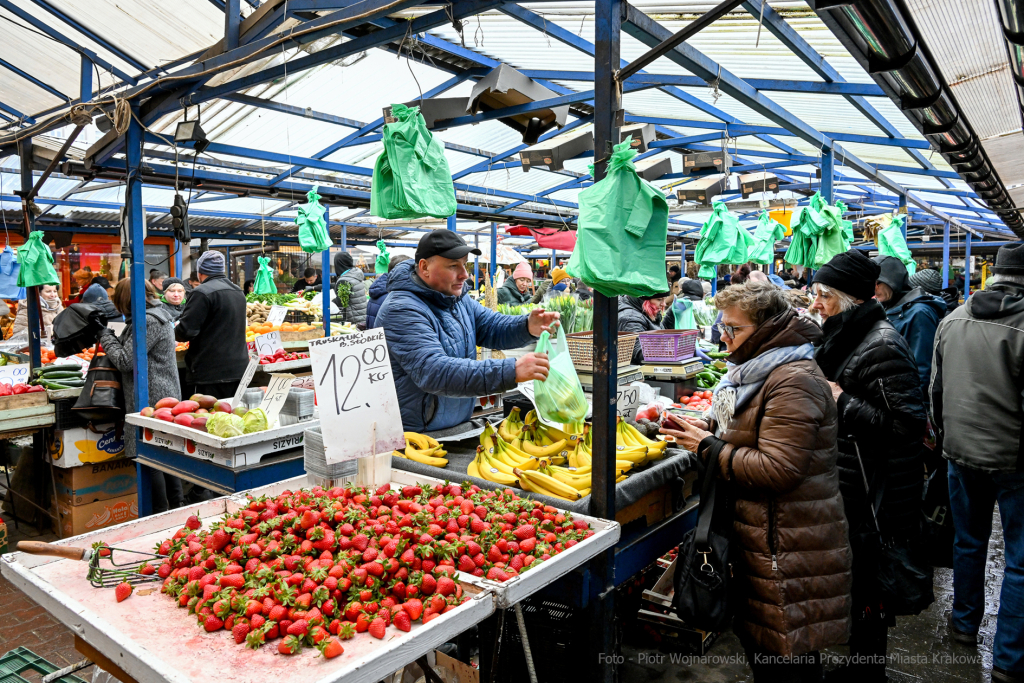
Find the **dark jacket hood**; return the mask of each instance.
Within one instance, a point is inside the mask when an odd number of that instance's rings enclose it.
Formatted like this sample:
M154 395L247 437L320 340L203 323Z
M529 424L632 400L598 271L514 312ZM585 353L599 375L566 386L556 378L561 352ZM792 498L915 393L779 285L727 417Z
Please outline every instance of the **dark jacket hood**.
M927 306L933 308L939 317L942 318L948 310L947 302L941 297L930 294L920 287L915 287L907 292L892 305L887 308L887 313L891 313L902 310L906 310L915 305Z
M415 294L429 304L442 309L452 309L465 294L457 297L441 293L428 287L413 270L414 261L410 260L401 263L388 274L387 292L406 291Z
M974 293L967 301L965 305L967 311L972 317L982 319L996 319L1024 313L1024 286L1011 283L997 283L989 286L984 290Z
M354 261L352 255L347 252L340 252L334 256L334 264L335 274L340 276L344 272L354 266Z
M703 287L700 281L691 279L683 282L681 286L681 294L692 300L702 300L704 297Z
M888 301L883 303L883 307L890 308L898 304L907 292L911 289L909 281L909 273L905 264L897 258L889 256L879 256L874 259L881 269L877 281L887 285L893 292L893 296Z
M808 343L816 343L822 336L822 330L808 318L799 315L794 309L790 308L766 321L755 330L751 337L729 356L729 362L739 364L756 357L769 350L776 348L802 345Z

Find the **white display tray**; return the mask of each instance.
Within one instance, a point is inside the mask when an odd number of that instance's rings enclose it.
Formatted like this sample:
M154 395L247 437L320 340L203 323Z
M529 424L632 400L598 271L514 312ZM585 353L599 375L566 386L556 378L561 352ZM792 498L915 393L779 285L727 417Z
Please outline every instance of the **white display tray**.
M319 421L314 419L230 438L221 438L208 433L150 417L144 417L137 413L126 414L125 422L143 428L142 441L196 458L232 468L255 465L265 456L302 448L305 430L318 425Z
M257 372L262 372L266 374L291 372L297 370L311 369L311 360L307 358L290 361L285 361L276 363L257 366Z

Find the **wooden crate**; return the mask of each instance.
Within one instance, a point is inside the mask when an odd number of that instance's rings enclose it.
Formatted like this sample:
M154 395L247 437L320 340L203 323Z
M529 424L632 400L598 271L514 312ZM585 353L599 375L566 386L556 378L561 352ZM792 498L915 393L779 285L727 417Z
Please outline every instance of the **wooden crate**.
M28 432L34 431L42 427L53 426L55 419L55 406L49 402L46 392L35 392L30 394L24 394L16 396L0 397L0 423L1 427L0 438L14 438Z
M670 485L666 484L651 491L634 503L616 512L616 521L623 526L642 517L646 517L647 526L653 525L671 515L673 511L672 498L672 493Z
M324 328L321 326L316 329L302 332L288 331L284 331L280 332L280 337L282 342L305 341L312 339L322 338L324 335Z
M46 392L34 392L25 394L6 396L0 397L0 411L7 411L40 406L44 406L48 404L48 398Z

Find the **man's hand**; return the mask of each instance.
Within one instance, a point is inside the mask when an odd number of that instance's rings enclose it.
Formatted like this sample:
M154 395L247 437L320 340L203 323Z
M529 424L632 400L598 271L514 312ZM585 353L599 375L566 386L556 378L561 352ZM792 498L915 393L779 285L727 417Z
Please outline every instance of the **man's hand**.
M557 325L561 315L557 312L547 312L542 307L531 311L528 321L528 328L531 335L538 338L544 331L554 334L557 329Z
M541 353L528 353L517 360L515 365L516 371L516 382L522 382L532 380L546 380L550 367L547 354Z

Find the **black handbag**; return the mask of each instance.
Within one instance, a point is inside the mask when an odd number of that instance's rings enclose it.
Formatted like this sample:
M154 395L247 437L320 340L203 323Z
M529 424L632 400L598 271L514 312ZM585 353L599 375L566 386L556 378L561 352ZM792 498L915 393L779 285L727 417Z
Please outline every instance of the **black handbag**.
M728 501L721 490L722 484L717 477L718 459L725 442L717 441L709 449L702 483L697 523L695 528L687 532L680 547L674 583L673 606L678 617L689 626L708 632L720 632L730 625L732 611L729 596L729 581L731 577L731 565L729 561L729 527L732 518L728 513Z
M120 371L114 365L108 355L94 355L86 374L86 380L79 397L72 410L87 421L99 424L105 424L123 421L126 410Z
M899 543L885 537L881 530L877 515L884 493L886 468L884 462L877 468L871 484L867 480L866 471L856 441L853 441L871 514L872 528L859 533L859 544L865 554L876 557L875 582L885 613L896 616L912 616L920 613L934 602L933 571L922 536ZM866 564L871 566L870 559Z

